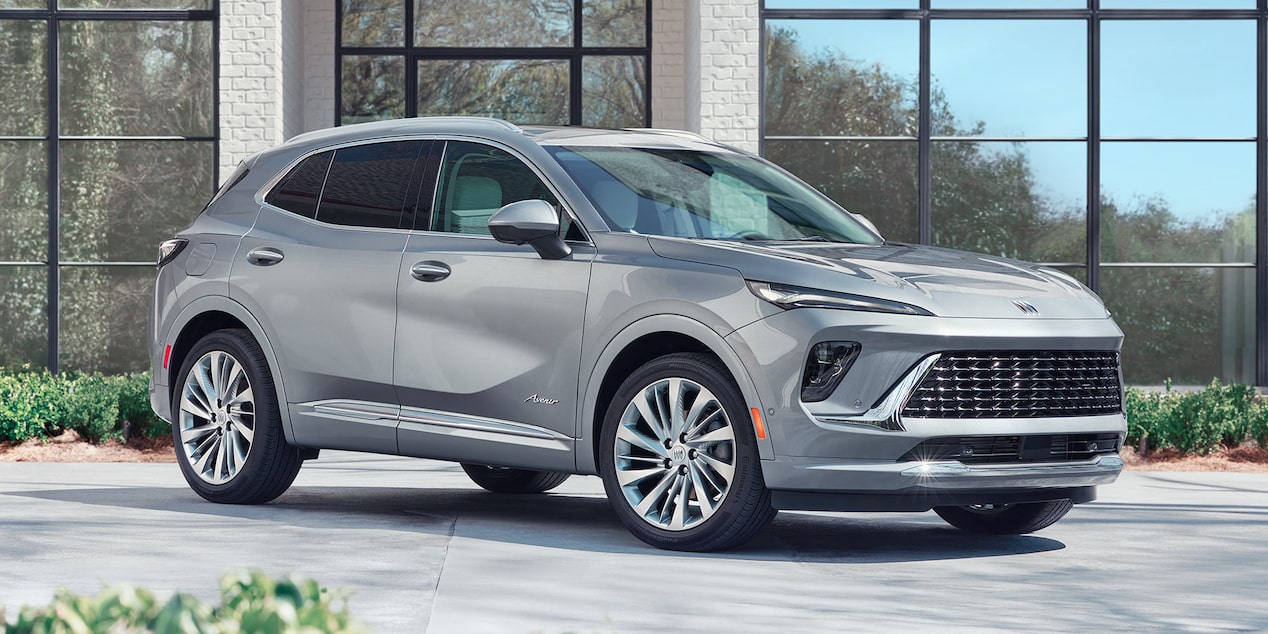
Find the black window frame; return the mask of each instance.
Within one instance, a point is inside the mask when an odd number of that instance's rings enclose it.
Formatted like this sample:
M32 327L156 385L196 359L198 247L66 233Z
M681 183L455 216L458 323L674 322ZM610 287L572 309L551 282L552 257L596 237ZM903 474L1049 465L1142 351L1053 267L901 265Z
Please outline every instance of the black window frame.
M478 60L560 60L569 62L569 125L582 125L583 59L589 57L618 56L644 57L644 109L642 127L650 127L652 119L652 0L644 0L644 42L640 47L607 47L585 46L583 42L583 0L572 0L573 10L572 44L564 47L439 47L417 46L414 40L415 0L405 0L404 27L404 46L367 47L343 45L343 0L335 0L336 8L335 26L334 93L333 126L342 126L343 84L343 61L346 56L394 56L403 58L405 71L404 117L417 117L418 95L418 63L425 60L465 61Z

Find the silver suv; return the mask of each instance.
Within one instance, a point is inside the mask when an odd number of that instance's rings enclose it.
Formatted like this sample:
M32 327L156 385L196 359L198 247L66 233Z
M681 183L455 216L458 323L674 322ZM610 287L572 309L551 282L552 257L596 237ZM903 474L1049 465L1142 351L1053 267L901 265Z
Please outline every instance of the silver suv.
M756 535L781 508L850 511L934 511L954 526L975 533L1014 534L1044 529L1119 475L1125 423L1119 353L1123 336L1096 295L1062 272L1003 258L884 241L870 224L763 159L679 131L520 127L490 118L430 118L361 124L310 133L246 159L190 226L160 247L151 339L153 409L172 423L179 465L193 491L216 503L264 503L284 493L305 461L327 448L458 461L476 484L495 493L542 493L575 474L600 475L616 516L640 540L670 550L716 550L738 546Z

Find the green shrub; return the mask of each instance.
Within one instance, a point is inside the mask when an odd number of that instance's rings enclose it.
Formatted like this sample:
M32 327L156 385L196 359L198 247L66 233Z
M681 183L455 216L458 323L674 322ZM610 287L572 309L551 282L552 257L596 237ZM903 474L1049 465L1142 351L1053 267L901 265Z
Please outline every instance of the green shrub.
M116 383L120 419L128 423L125 435L129 437L145 437L149 438L171 436L171 425L157 416L151 407L148 384L150 376L149 371L111 377Z
M1164 392L1150 392L1128 387L1126 405L1129 427L1127 443L1138 444L1142 435L1147 436L1146 443L1149 449L1172 448L1184 454L1207 454L1223 446L1235 447L1251 438L1268 441L1268 406L1258 400L1254 387L1237 384L1223 385L1216 379L1203 390L1189 393L1171 392L1169 383Z
M95 444L107 439L118 438L121 427L118 390L114 382L100 375L87 375L69 380L61 414L61 426L66 429L72 429L85 439Z
M346 592L328 592L312 580L289 576L275 580L260 572L225 575L220 581L221 601L219 607L208 607L189 595L177 593L164 603L159 603L151 591L124 586L108 588L95 598L81 597L64 590L58 592L49 606L38 608L23 606L15 623L4 628L6 634L50 633L84 633L130 632L232 634L243 633L276 634L305 632L324 633L352 633L365 631L362 625L351 618L346 605Z
M38 373L28 371L20 374L8 373L0 374L0 441L20 442L33 438L44 438L58 431L58 425L62 418L61 412L65 399L64 386L46 371Z

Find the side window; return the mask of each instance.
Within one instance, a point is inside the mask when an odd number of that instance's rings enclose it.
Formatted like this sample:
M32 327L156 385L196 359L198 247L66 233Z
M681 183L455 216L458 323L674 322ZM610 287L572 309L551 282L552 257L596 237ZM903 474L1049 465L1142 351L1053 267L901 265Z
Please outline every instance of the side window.
M445 151L431 229L444 232L488 235L487 221L491 215L504 205L524 200L537 199L545 200L558 208L558 200L530 168L514 156L498 148L469 142L449 142ZM581 239L580 229L571 226L571 219L565 214L562 221L564 234L567 239Z
M325 183L315 220L328 223L363 227L398 228L402 226L402 214L415 165L423 145L423 141L399 141L353 146L336 150Z
M315 219L319 196L334 152L324 152L307 158L278 183L265 199L267 203L298 215Z

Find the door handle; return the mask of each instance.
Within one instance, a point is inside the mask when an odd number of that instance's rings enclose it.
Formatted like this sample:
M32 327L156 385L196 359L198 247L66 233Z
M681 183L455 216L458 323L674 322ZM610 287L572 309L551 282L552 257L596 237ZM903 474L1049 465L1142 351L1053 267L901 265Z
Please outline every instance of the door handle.
M443 263L434 261L422 261L413 265L410 270L411 276L419 281L430 282L440 281L445 279L450 275L451 271L450 267Z
M277 263L283 260L284 256L282 252L272 247L262 247L251 250L247 255L248 262L255 265L264 266L269 266Z

